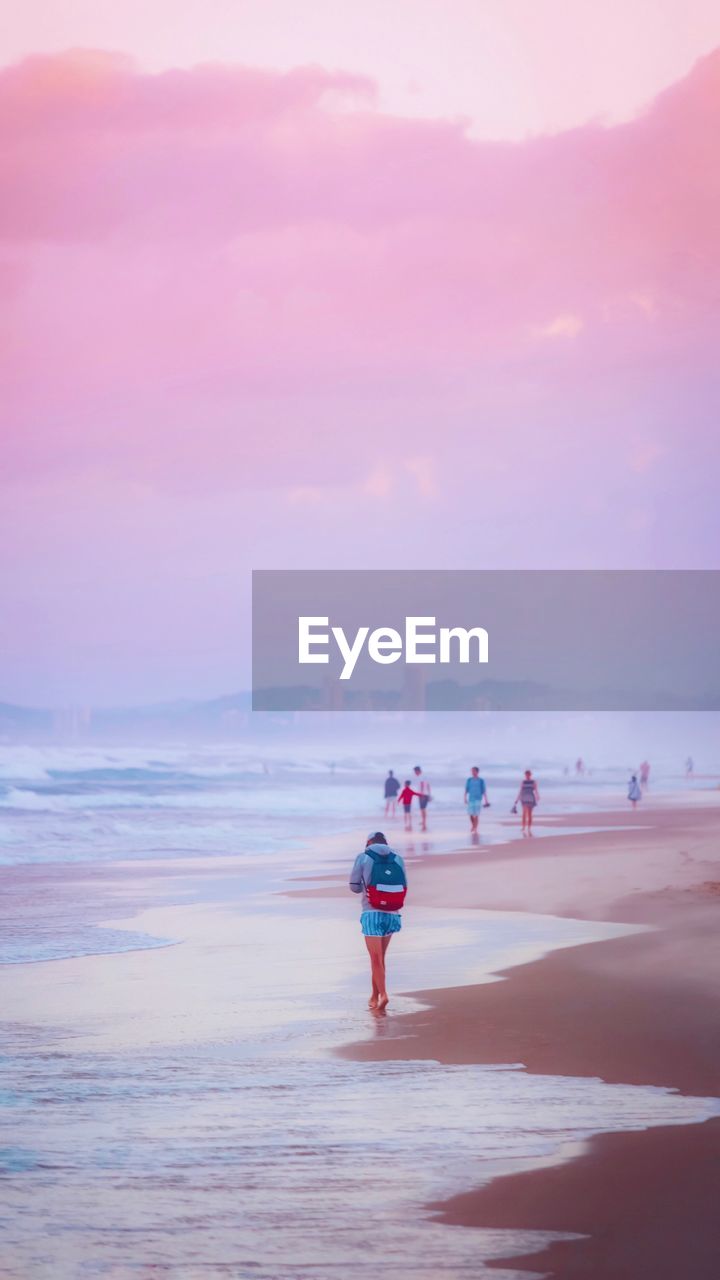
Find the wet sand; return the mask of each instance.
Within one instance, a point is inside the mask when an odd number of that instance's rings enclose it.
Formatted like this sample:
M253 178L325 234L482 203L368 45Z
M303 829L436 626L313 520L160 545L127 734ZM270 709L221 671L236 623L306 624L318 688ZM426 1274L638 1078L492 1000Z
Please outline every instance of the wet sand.
M394 1017L381 1038L347 1047L340 1052L363 1061L399 1058L430 1059L446 1063L523 1062L529 1073L601 1078L606 1081L673 1087L685 1095L720 1095L720 839L720 808L714 795L696 806L649 805L629 831L627 814L574 816L565 825L616 827L596 834L557 836L420 863L414 872L412 901L463 901L464 905L546 911L645 924L648 932L551 953L537 962L509 970L501 982L417 994L428 1007L421 1012ZM682 1275L708 1280L720 1274L720 1119L702 1125L596 1136L575 1159L556 1166L507 1176L432 1208L443 1222L469 1227L513 1228L580 1233L583 1238L550 1244L540 1253L491 1262L569 1280L670 1280Z
M500 1179L478 1192L456 1198L442 1207L441 1220L467 1227L526 1228L581 1233L585 1238L553 1242L537 1254L484 1264L489 1267L501 1265L568 1280L716 1280L719 1272L720 1232L717 1207L720 1200L720 1119L697 1125L651 1129L637 1134L603 1134L590 1141L588 1154L558 1167Z

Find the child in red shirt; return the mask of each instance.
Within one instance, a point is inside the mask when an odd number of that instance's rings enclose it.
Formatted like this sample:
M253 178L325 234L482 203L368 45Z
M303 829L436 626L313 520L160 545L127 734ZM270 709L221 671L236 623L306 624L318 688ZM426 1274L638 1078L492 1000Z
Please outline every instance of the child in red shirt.
M404 825L406 830L412 830L411 812L412 796L419 796L421 793L412 789L410 784L410 780L406 780L402 789L399 794L398 799L402 805L405 819Z

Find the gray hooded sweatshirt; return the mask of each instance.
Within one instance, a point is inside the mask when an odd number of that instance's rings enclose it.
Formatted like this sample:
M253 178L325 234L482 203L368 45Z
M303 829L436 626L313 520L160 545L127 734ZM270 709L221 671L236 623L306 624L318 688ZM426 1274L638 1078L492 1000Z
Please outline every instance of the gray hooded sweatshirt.
M372 858L363 850L355 860L350 877L349 886L353 893L362 894L362 911L375 910L370 905L367 894L367 886L370 880L374 863ZM401 856L387 845L377 843L369 846L374 852L383 856L393 853L401 867L405 870L405 864Z

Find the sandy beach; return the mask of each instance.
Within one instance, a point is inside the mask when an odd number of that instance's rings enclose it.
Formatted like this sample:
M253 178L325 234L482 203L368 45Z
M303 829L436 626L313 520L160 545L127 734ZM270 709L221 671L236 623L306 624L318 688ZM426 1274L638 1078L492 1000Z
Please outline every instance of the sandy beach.
M526 1276L624 1278L716 1275L720 1109L717 930L720 793L709 789L652 795L637 814L618 809L610 794L558 793L532 840L522 840L504 805L489 812L479 845L467 845L462 812L439 806L427 834L387 831L408 862L412 888L403 931L390 956L392 1002L386 1018L366 1010L366 959L345 877L364 828L313 837L313 872L302 853L203 857L181 850L135 861L3 867L3 1098L13 1110L0 1199L7 1229L3 1280L135 1279L161 1273L179 1280L251 1276L267 1280L345 1276L358 1259L357 1202L375 1226L362 1245L369 1264L402 1277ZM366 1123L384 1090L403 1099L378 1129ZM363 1172L379 1159L386 1173L369 1184Z
M635 830L629 829L626 815L588 815L586 822L618 827L616 832L519 842L485 856L459 855L443 863L443 901L462 892L466 902L524 909L597 916L649 925L652 931L559 952L507 972L501 983L419 994L429 1011L397 1019L388 1037L344 1051L363 1060L403 1056L450 1062L523 1062L529 1072L668 1086L690 1096L720 1094L720 939L716 922L720 902L718 808L648 806ZM717 1275L720 1262L720 1229L716 1209L720 1192L720 1119L702 1125L596 1136L569 1164L505 1177L434 1207L444 1222L470 1227L531 1229L574 1233L583 1238L556 1243L529 1257L506 1258L496 1263L569 1280L582 1276L600 1280L663 1280L683 1274L706 1280ZM433 868L424 864L413 877L418 896L436 894ZM508 861L518 875L507 876Z

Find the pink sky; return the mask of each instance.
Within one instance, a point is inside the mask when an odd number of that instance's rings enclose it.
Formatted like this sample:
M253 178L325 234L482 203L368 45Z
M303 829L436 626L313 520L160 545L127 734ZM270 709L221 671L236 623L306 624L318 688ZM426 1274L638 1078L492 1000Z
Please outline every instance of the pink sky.
M248 574L251 567L701 567L717 560L717 317L720 192L716 152L720 112L720 16L715 5L637 4L628 20L583 4L487 5L451 4L390 4L384 26L375 6L338 5L310 4L302 28L288 19L297 5L182 4L182 21L169 23L170 5L74 4L50 22L37 5L18 6L4 39L7 64L0 72L0 292L6 422L1 515L4 664L0 700L123 702L228 691L246 684ZM594 20L581 39L580 9ZM474 88L474 64L489 71ZM396 53L407 32L407 62Z
M32 52L58 53L73 47L117 50L132 54L143 70L155 71L219 61L282 71L309 64L373 77L380 108L394 114L467 119L477 137L513 138L570 128L594 119L609 123L633 117L658 91L684 75L698 58L720 43L720 10L715 0L507 0L69 0L49 5L46 0L6 0L0 44L0 62L12 63Z

